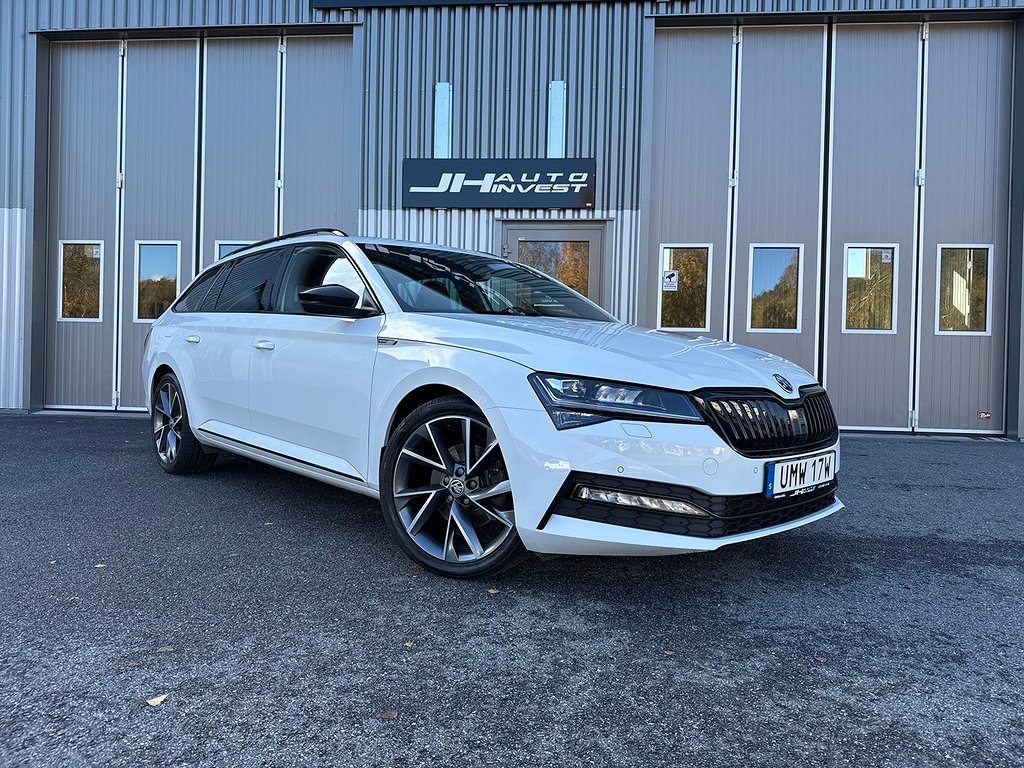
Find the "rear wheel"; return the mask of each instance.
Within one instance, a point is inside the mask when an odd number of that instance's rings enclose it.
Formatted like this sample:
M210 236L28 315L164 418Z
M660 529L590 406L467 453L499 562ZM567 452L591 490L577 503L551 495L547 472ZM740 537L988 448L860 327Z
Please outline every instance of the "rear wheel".
M471 403L459 397L445 397L420 406L401 422L385 450L381 472L381 499L385 520L405 552L417 563L439 574L465 578L492 575L518 564L527 554L515 530L512 488L500 446L484 415Z
M152 422L153 438L157 457L162 469L171 474L186 474L206 471L214 465L218 454L205 450L195 437L190 426L187 409L179 382L172 373L162 375L155 388L152 403Z

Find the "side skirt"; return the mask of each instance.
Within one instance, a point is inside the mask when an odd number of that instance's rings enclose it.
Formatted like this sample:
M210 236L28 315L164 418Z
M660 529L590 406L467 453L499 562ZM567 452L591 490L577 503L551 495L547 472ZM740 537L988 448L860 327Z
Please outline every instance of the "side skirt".
M347 476L325 467L295 459L254 446L202 428L196 428L197 435L203 444L215 447L338 487L370 497L379 499L379 489L371 487L359 479Z

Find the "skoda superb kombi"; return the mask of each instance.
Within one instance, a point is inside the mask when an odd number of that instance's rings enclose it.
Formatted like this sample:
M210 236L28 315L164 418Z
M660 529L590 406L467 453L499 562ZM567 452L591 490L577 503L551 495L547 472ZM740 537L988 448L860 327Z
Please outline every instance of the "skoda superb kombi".
M156 455L164 471L181 474L209 469L222 449L380 499L387 525L406 554L436 573L463 577L495 573L519 561L527 552L644 555L702 551L780 532L821 518L842 508L835 495L840 456L836 422L826 393L808 372L774 355L710 338L686 338L622 324L589 300L536 270L492 256L430 245L350 237L337 230L319 230L258 243L205 270L152 328L144 359Z

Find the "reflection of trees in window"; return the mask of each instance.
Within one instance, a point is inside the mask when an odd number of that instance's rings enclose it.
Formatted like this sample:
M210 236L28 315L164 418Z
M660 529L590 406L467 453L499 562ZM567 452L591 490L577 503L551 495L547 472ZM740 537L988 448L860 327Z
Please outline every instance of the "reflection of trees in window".
M62 249L62 268L61 317L95 319L100 318L100 296L101 262L98 244L82 243L65 243Z
M584 296L588 295L589 281L589 243L585 241L575 242L533 241L520 241L519 246L519 261L535 268L569 286Z
M846 328L854 330L892 330L894 248L849 248L847 252L846 313Z
M676 291L662 291L662 327L700 329L705 327L707 319L708 248L670 248L664 269L677 271L678 277L678 286Z
M555 275L556 279L585 296L588 294L589 280L589 242L561 242L561 254Z
M959 331L982 332L987 330L988 248L942 248L940 259L939 302L939 331Z
M794 329L798 327L797 317L799 289L799 251L795 248L766 248L754 250L751 308L751 327L761 329Z
M140 280L138 290L138 319L157 319L173 302L177 293L177 280L173 277L159 277L154 279Z

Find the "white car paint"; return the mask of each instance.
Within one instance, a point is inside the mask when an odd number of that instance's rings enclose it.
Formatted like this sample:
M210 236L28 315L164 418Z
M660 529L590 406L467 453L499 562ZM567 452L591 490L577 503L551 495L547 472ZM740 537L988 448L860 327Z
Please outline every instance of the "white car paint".
M335 242L352 258L384 312L376 317L350 319L307 315L180 313L168 310L154 325L143 360L144 379L153 384L164 366L177 374L198 440L370 496L379 495L381 454L397 408L404 398L422 387L441 385L460 391L482 410L499 441L513 487L516 530L527 548L536 552L641 555L705 551L804 525L843 508L839 500L815 513L784 524L737 535L708 538L661 533L555 515L540 524L571 470L685 486L713 495L762 494L766 458L744 458L707 424L655 422L633 417L558 431L527 378L535 370L688 391L704 388L754 388L792 399L773 376L780 373L795 389L817 381L810 373L775 355L711 338L687 338L619 323L553 318L404 312L354 239L319 233L288 242ZM254 251L247 249L231 254L230 260ZM185 340L199 335L201 344Z

